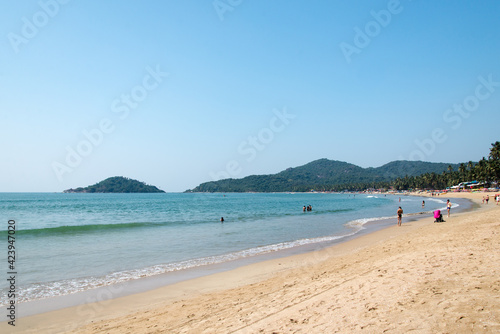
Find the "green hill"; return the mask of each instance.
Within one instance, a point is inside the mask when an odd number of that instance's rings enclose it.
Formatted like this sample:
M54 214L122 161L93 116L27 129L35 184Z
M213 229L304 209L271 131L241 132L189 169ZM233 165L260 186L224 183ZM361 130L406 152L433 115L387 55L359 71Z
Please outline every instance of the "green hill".
M427 173L435 173L440 174L447 169L450 164L444 163L435 163L416 161L395 161L376 168L364 168L345 162L320 159L299 167L287 169L276 174L268 175L254 175L239 179L228 179L204 183L187 192L279 192L294 191L298 192L312 190L330 190L337 191L347 189L365 189L377 183L391 181L399 177L416 176ZM451 164L454 169L458 168L458 164Z
M64 191L64 193L164 193L164 191L159 189L154 186L148 185L143 182L123 177L111 177L100 182L90 186L83 188L69 189Z

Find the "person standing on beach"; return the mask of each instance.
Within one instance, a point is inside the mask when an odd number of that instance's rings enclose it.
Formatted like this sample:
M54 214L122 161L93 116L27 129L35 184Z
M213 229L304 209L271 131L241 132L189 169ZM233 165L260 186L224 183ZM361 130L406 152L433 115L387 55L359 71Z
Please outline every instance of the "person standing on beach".
M398 211L397 209L398 221L398 226L401 226L402 222L402 217L403 211L401 207L399 207Z
M452 206L451 202L450 202L448 198L447 203L447 217L450 217L450 210Z

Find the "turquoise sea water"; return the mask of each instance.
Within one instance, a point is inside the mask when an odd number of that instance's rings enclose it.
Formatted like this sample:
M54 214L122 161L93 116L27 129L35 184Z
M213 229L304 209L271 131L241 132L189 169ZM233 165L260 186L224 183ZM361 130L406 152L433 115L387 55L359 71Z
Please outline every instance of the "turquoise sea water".
M217 263L225 262L310 244L334 242L360 232L368 222L376 222L388 217L394 218L397 207L401 204L406 214L445 208L445 199L425 197L426 205L422 210L422 198L403 196L400 203L399 196L307 193L284 194L68 194L31 193L0 193L0 248L3 270L7 272L7 237L8 220L14 220L16 228L15 238L18 302L69 294L105 285ZM0 305L7 302L7 284L3 279L0 288ZM314 211L303 213L302 207L312 205ZM224 223L219 222L221 217L225 219Z

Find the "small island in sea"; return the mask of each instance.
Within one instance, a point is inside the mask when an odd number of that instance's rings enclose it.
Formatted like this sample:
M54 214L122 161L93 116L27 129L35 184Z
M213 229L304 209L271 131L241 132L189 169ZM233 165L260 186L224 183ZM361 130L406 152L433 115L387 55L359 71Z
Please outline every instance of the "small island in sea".
M166 192L154 186L145 184L144 182L139 181L124 177L118 176L116 177L111 177L93 185L84 188L80 187L75 189L71 188L71 189L64 190L64 193L164 193Z

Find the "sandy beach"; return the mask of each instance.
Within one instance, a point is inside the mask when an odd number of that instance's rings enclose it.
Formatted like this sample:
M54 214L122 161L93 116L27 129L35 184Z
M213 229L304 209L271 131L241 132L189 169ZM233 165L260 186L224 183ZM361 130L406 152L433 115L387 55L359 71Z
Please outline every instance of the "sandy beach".
M473 199L478 206L474 211L454 214L453 210L449 219L444 212L445 223L433 223L433 217L413 221L403 220L403 227L393 226L320 251L257 263L233 270L191 280L147 292L18 319L15 329L2 322L2 332L22 333L297 333L401 333L411 331L415 333L500 333L500 208L491 199L488 205L481 204L483 193L467 194L443 194L442 198L460 197Z

